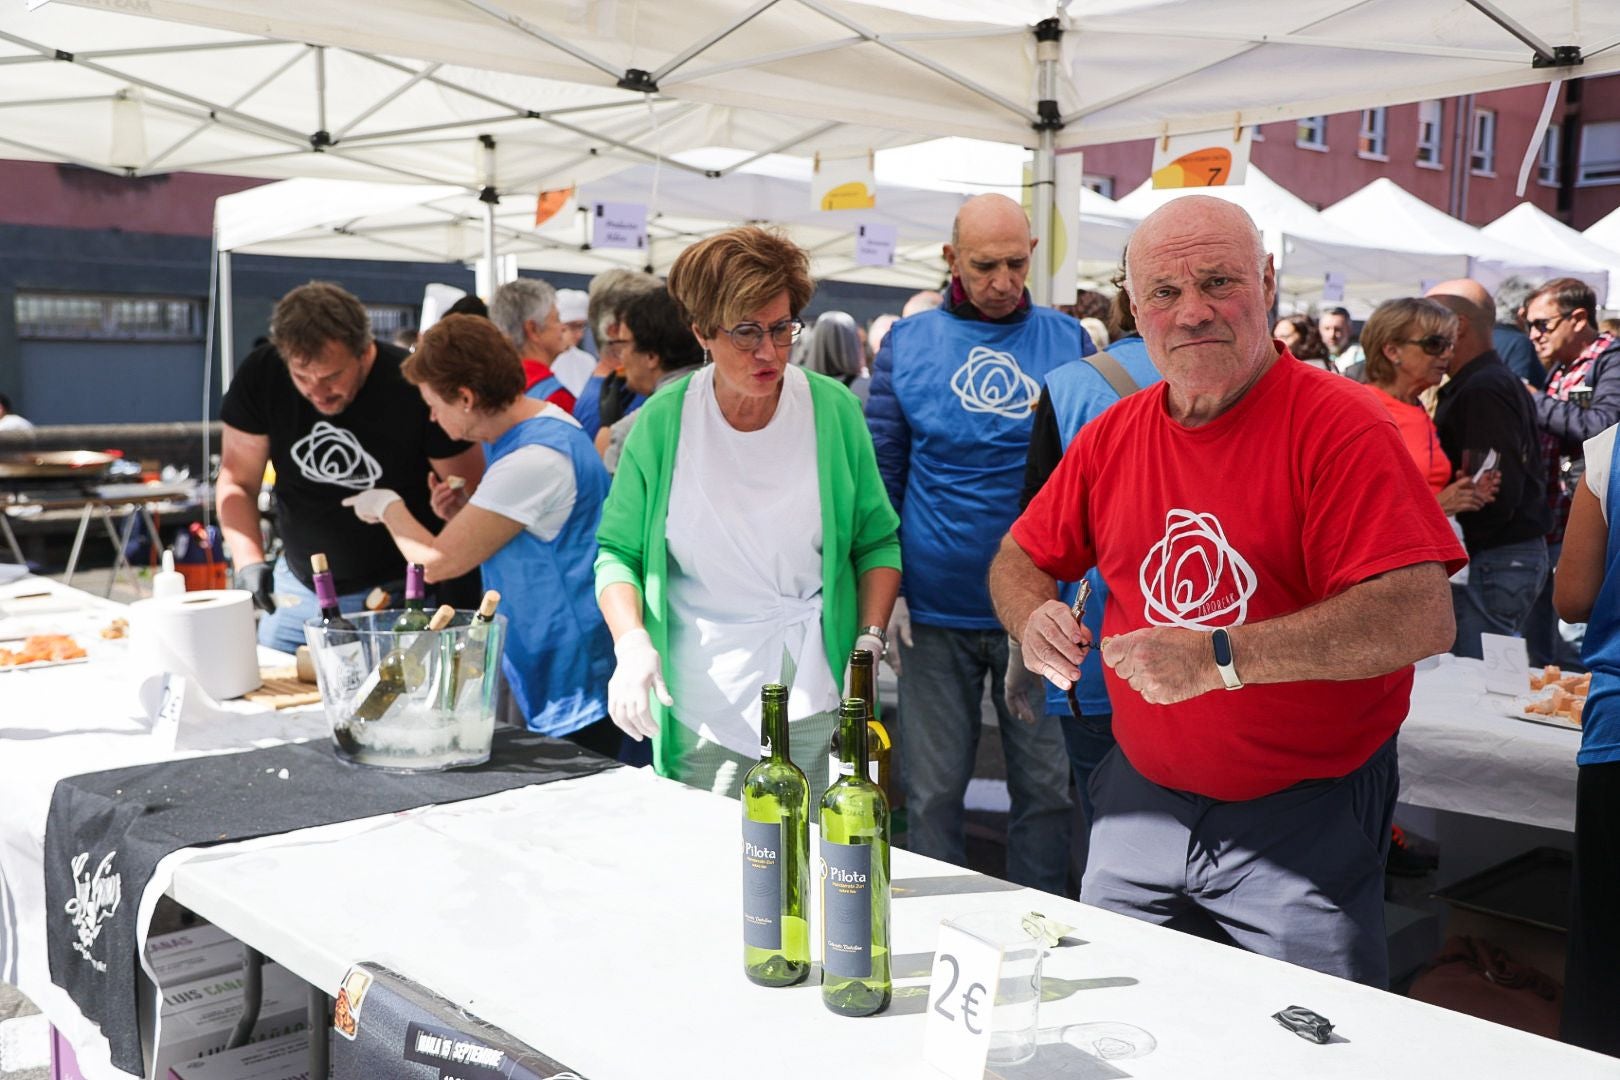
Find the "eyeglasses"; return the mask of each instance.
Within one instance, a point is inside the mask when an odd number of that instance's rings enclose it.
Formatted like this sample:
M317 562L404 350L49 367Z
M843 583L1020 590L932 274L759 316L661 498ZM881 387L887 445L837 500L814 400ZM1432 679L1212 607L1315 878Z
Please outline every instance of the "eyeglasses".
M744 322L730 328L720 328L729 338L734 347L743 352L751 352L757 349L768 335L775 346L782 347L790 346L796 340L804 324L794 317L765 327L753 322Z
M1432 334L1419 339L1404 339L1403 344L1413 344L1419 346L1423 352L1430 356L1437 357L1441 356L1453 348L1454 342L1452 338L1438 334Z
M1526 324L1529 332L1539 334L1545 334L1562 322L1568 319L1572 313L1566 312L1551 318L1528 320Z

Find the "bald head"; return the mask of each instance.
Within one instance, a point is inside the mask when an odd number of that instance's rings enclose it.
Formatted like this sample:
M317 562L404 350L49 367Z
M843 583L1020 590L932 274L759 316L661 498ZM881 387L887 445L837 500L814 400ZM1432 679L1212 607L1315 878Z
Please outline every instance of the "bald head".
M953 276L959 280L970 302L986 317L995 319L1010 315L1021 303L1035 241L1031 234L1028 220L1019 204L1004 196L991 194L973 197L962 204L953 223L951 243L944 245L943 254Z
M1432 286L1425 295L1446 307L1459 317L1458 333L1450 369L1453 374L1466 364L1493 347L1494 301L1483 285L1471 279L1454 279Z
M1132 284L1135 255L1166 246L1173 247L1189 241L1217 238L1240 242L1252 250L1254 266L1263 269L1267 258L1261 235L1246 211L1236 204L1210 196L1190 195L1174 199L1146 217L1132 235L1127 249L1125 287L1134 294Z

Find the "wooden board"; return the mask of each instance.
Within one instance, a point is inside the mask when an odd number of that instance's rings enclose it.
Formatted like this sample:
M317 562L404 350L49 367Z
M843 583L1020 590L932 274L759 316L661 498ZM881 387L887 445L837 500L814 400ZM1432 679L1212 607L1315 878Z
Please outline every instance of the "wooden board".
M263 686L242 696L244 700L266 705L276 709L319 703L321 698L318 686L297 680L295 666L260 669Z

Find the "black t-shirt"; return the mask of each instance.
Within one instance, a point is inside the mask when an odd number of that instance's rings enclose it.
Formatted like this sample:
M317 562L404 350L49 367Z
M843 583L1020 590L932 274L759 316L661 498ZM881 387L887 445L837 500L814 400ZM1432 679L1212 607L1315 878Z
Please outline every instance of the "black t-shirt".
M404 351L378 341L376 359L364 385L346 411L326 417L298 392L279 353L268 344L251 353L237 372L222 402L221 419L245 433L269 436L270 459L276 473L277 523L289 567L300 581L311 587L310 554L327 553L340 594L355 592L404 578L404 560L385 527L363 523L340 500L374 486L396 490L417 520L435 533L441 523L432 511L426 478L430 459L450 458L473 445L452 439L433 421L418 391L401 374Z

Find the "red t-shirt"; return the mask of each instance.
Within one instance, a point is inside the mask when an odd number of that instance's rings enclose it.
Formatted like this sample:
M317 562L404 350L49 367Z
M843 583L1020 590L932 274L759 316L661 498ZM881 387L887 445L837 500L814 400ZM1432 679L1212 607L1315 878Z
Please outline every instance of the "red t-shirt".
M538 384L547 380L556 380L551 368L543 362L528 358L522 358L521 362L525 373L525 391L532 389ZM558 406L571 414L576 402L575 396L558 381L554 390L545 395L544 400Z
M1012 528L1012 536L1044 572L1071 582L1095 563L1110 587L1102 625L1106 637L1150 626L1179 626L1208 631L1293 613L1381 573L1422 562L1443 561L1451 574L1466 558L1389 417L1358 384L1307 366L1285 352L1242 400L1209 424L1192 429L1170 420L1163 382L1126 398L1084 427L1051 477ZM1250 800L1307 779L1341 777L1360 765L1397 730L1407 711L1413 669L1355 682L1314 681L1214 691L1173 706L1150 705L1105 666L1115 736L1132 765L1154 783L1223 800ZM1368 626L1366 634L1387 633L1388 627Z
M1389 414L1395 422L1410 455L1434 493L1438 495L1453 479L1452 465L1440 444L1435 426L1427 411L1420 405L1405 403L1376 386L1367 383L1366 388Z

